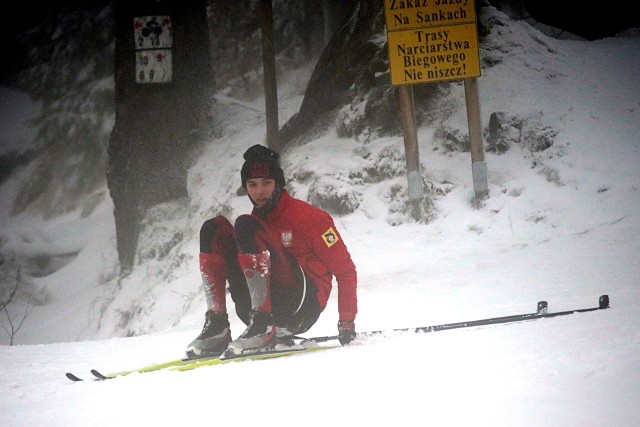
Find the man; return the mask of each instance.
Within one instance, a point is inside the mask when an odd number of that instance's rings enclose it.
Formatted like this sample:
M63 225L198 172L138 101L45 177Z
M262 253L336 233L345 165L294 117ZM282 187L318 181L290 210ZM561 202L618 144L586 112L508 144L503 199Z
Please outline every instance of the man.
M271 346L284 337L305 332L311 328L325 308L332 288L332 281L335 276L338 286L338 332L341 345L349 344L355 337L355 319L357 312L357 273L349 253L329 214L301 200L293 198L285 189L285 178L276 152L260 145L253 145L244 154L245 161L241 170L241 182L254 206L251 214L238 216L234 226L221 215L205 221L200 232L200 268L207 304L204 327L199 336L188 346L187 353L190 357L221 353L227 349L235 355L247 350ZM248 327L237 339L232 340L226 305L226 287L227 281L237 315Z

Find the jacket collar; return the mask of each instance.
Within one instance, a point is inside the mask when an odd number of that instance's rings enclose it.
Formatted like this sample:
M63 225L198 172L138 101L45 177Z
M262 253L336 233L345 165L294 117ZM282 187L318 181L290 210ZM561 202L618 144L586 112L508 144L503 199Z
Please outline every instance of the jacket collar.
M282 188L282 193L275 208L268 213L264 219L264 220L269 221L273 221L280 217L281 214L292 198L286 190ZM255 215L257 215L255 207L252 212Z

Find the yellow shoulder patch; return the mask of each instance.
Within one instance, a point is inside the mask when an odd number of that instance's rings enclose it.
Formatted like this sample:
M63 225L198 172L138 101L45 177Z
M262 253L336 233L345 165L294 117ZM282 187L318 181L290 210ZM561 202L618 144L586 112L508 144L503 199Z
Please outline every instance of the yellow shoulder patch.
M339 241L339 238L337 234L333 229L334 228L329 228L327 231L322 234L322 237L327 247L331 247L332 246Z

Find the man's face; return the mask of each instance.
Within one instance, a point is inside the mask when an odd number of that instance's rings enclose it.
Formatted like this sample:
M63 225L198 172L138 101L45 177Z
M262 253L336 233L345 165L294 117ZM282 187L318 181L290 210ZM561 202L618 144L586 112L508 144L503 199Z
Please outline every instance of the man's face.
M256 205L256 207L261 207L265 205L269 200L275 188L275 180L272 178L253 178L247 180L246 184L247 188L247 192L249 196L253 201Z

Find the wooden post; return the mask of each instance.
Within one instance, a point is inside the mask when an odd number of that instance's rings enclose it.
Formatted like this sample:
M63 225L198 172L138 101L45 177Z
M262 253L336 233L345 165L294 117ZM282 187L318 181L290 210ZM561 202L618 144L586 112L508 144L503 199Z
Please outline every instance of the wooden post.
M472 173L474 190L476 198L482 198L488 196L487 170L482 135L482 129L480 117L480 109L479 94L477 78L468 78L464 80L466 104L470 141L470 147L472 162Z
M415 110L414 106L412 86L408 85L398 85L397 90L399 99L401 122L403 131L407 169L408 191L409 199L413 207L413 214L415 219L419 219L420 215L420 203L423 197L422 178L420 170L419 155L417 132L415 121Z
M272 149L279 150L278 139L279 124L277 90L275 54L273 36L273 19L272 0L262 0L262 41L263 61L264 83L266 118L267 144Z

